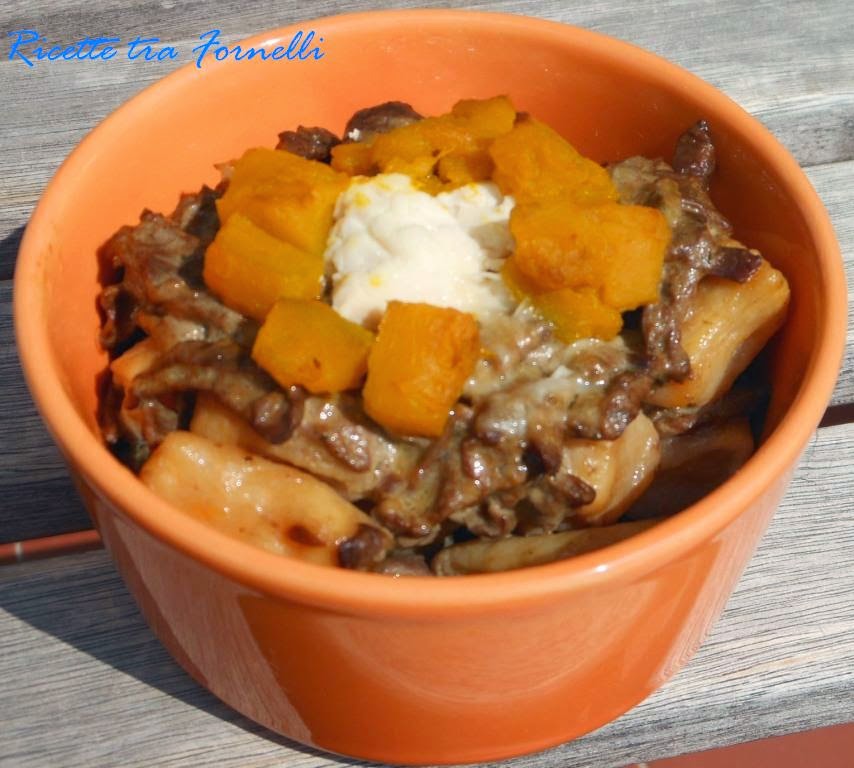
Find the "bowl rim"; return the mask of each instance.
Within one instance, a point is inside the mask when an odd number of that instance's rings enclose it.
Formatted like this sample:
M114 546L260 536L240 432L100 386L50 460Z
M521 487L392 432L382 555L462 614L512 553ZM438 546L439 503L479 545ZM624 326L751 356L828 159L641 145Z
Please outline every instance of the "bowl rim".
M100 122L69 155L46 186L26 229L15 268L13 299L16 340L24 374L34 400L55 442L89 485L154 538L244 586L264 594L339 611L376 615L417 616L438 618L497 611L632 579L686 554L711 538L740 515L780 478L787 478L819 421L832 392L842 358L847 327L847 292L841 255L828 214L797 162L769 131L722 92L690 72L645 49L592 30L523 15L465 10L416 9L373 11L324 17L265 31L242 40L240 44L259 45L292 36L297 30L322 25L326 34L364 31L364 27L411 25L506 29L581 47L600 56L642 69L656 84L702 96L718 116L751 145L766 166L773 167L802 212L816 249L816 275L825 298L817 319L816 340L800 388L778 424L740 472L689 508L638 535L603 549L563 561L501 573L470 575L463 578L395 578L320 566L276 555L232 538L177 510L159 497L114 458L81 418L63 387L45 323L44 260L40 255L47 241L50 210L101 137L126 116L159 103L203 74L190 62L144 89Z

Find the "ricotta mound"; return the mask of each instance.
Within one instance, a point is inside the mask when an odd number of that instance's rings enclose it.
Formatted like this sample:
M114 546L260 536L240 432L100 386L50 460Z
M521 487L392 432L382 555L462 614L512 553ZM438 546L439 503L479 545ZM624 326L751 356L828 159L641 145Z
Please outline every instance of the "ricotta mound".
M502 260L511 253L513 244L508 221L515 200L503 195L493 182L474 183L434 196L416 189L406 174L383 174L373 177L357 177L339 197L325 255L327 271L332 283L332 306L347 319L373 329L377 325L389 301L422 302L472 313L480 319L492 313L510 311L514 305L498 274Z

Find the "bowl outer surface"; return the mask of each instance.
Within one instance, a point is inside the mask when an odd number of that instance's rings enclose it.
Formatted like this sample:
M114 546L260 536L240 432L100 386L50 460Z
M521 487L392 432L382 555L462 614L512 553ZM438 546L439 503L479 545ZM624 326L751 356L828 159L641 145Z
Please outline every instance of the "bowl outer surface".
M557 743L604 723L647 695L685 660L718 614L783 492L789 474L823 411L836 377L844 343L847 296L839 253L824 209L794 161L762 127L716 90L651 54L593 33L524 17L420 10L336 17L310 23L324 38L325 58L306 62L229 62L179 70L116 111L70 156L49 186L28 227L16 270L15 303L16 328L25 375L46 422L81 482L84 497L128 583L159 636L195 677L246 714L300 741L370 758L406 762L490 759ZM217 181L211 163L237 156L250 146L273 144L277 132L299 123L340 128L354 109L394 97L411 101L422 113L440 113L458 99L499 93L559 129L583 152L602 161L638 154L668 156L680 131L702 115L711 121L721 160L713 196L746 242L759 247L788 277L794 291L790 321L776 349L770 436L741 473L689 510L626 542L570 561L519 572L437 581L391 579L289 562L231 540L168 507L111 457L95 433L96 377L107 361L96 345L98 274L93 252L120 224L134 222L141 208L170 211L179 192ZM293 27L252 38L253 44L291 38Z

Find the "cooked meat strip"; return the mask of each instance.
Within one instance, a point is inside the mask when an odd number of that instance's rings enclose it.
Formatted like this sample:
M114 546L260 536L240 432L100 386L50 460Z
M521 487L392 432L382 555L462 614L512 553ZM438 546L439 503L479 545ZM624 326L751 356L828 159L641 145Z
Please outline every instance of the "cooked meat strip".
M424 545L434 540L447 520L466 525L472 523L471 531L484 535L499 535L498 531L491 533L501 517L500 530L509 532L515 524L511 508L507 515L489 500L502 491L525 483L528 470L521 460L522 449L518 442L507 441L500 445L473 445L478 441L470 432L473 412L465 406L458 406L442 436L430 444L417 465L405 476L378 489L373 516L398 535L398 541L405 545ZM478 458L472 458L472 450L478 451Z
M682 381L690 375L690 359L681 344L681 327L682 314L676 306L676 302L662 296L657 303L645 307L642 316L642 326L649 358L649 369L657 381L671 380Z
M337 430L326 431L321 434L321 438L330 454L354 471L359 472L365 472L370 468L371 460L369 449L369 441L361 427L357 426L345 426Z
M98 416L106 427L105 438L119 450L133 454L135 464L186 418L187 398L180 394L211 390L219 399L244 416L262 436L275 443L284 440L299 422L303 395L296 388L284 392L248 357L258 324L225 306L205 288L202 278L204 250L215 235L219 225L215 202L223 190L204 187L197 195L183 195L170 218L144 211L137 226L123 226L102 248L99 256L121 282L105 287L99 299L105 315L101 338L103 347L118 352L145 332L162 351L156 363L137 377L123 397L113 396Z
M180 427L180 413L183 403L180 399L173 400L172 407L155 398L135 399L135 405L123 404L118 416L121 436L129 445L138 468L148 457L153 447L160 444L167 435Z
M326 480L347 498L353 500L369 498L382 486L397 481L409 473L423 451L426 441L394 440L385 435L364 416L355 396L348 392L330 396L309 396L304 403L302 420L290 438L280 446L279 451L283 459Z
M288 438L299 423L302 413L302 397L299 388L290 388L287 394L281 391L272 379L254 363L243 348L231 341L221 340L215 342L189 341L180 343L163 355L157 365L135 378L130 392L141 400L156 398L171 392L194 391L210 391L223 403L244 417L256 431L271 442L278 443Z
M518 525L516 506L520 500L513 493L507 494L500 493L486 499L483 503L452 513L448 519L463 526L475 536L483 538L498 538L510 534Z
M662 436L675 436L692 430L696 428L723 423L756 410L763 400L763 392L756 386L736 384L722 399L706 405L690 407L668 408L668 409L646 406L645 410Z
M138 310L138 305L133 295L123 288L123 284L116 284L105 287L97 299L103 314L103 320L99 338L102 347L109 350L117 349L127 341L132 338L137 328L136 318Z
M345 140L354 141L364 141L372 139L376 134L385 133L397 128L419 121L424 118L408 104L400 101L390 101L371 107L361 109L354 113L346 125L344 132Z
M193 287L180 275L180 270L195 254L199 246L199 239L185 232L176 224L161 215L145 211L138 225L122 227L102 248L103 253L118 267L123 267L122 288L139 307L156 308L156 313L200 322L206 326L209 338L235 337L249 321L240 314L226 307L203 288Z
M701 180L707 186L716 164L715 148L711 139L709 124L704 120L699 120L696 124L683 133L679 139L674 153L673 168L677 173L693 176Z
M754 274L761 264L762 258L759 252L739 246L735 247L726 246L716 249L709 257L709 274L729 279L743 284Z
M646 345L647 369L655 382L680 381L690 376L690 362L681 342L681 325L699 282L709 274L743 282L753 274L762 262L759 254L746 248L731 237L731 225L716 209L707 192L709 178L715 167L714 149L707 124L701 120L678 139L673 168L660 160L634 157L610 167L609 171L623 203L653 206L663 211L672 232L672 238L666 255L657 302L645 307L642 314L642 329Z
M460 448L445 465L441 492L438 497L437 508L440 517L464 525L475 535L491 537L507 535L515 528L517 521L515 510L516 498L509 499L507 494L524 486L530 475L525 459L524 444L516 441L503 441L494 445L485 444L471 434L461 441Z
M434 576L423 555L405 549L392 552L373 568L374 572L398 577L409 576Z
M277 389L268 392L257 399L252 403L247 419L256 431L272 443L277 444L287 440L301 421L304 406L303 391L298 387L293 386L288 388L287 393Z
M204 185L198 193L182 194L175 210L169 218L188 234L198 238L202 251L213 240L219 228L220 223L216 206L216 200L220 198L223 191L222 187L212 189Z
M595 489L582 480L561 467L555 474L541 477L527 488L524 498L524 532L529 534L548 533L559 529L571 514L573 508L580 507L593 502L596 496Z
M356 532L353 536L342 541L338 545L338 555L339 565L345 568L357 570L368 570L375 566L383 560L387 547L387 534L376 526L360 523Z
M316 160L322 162L330 162L332 148L342 142L333 132L321 127L307 127L300 125L296 131L285 131L279 134L279 139L276 149L290 152L310 160Z
M601 434L604 439L611 440L618 438L639 412L641 408L643 401L651 389L652 381L651 377L644 371L626 371L616 376L609 385L605 393L602 408L602 417L600 423Z
M378 487L374 495L376 504L371 513L381 524L395 534L399 543L405 546L426 544L433 540L439 532L441 517L437 509L438 498L442 490L445 465L459 456L459 443L464 435L471 416L469 409L462 409L452 415L443 435L429 443L419 461L402 477L390 477Z

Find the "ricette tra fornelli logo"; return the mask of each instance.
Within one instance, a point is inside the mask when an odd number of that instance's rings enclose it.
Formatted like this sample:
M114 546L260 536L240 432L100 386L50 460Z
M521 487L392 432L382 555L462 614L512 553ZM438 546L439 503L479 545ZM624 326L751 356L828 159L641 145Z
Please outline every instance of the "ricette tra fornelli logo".
M41 64L64 61L86 61L105 62L117 59L125 59L130 61L161 62L179 60L182 54L177 44L165 44L158 37L137 35L126 40L116 36L84 36L71 43L56 43L43 36L36 29L21 29L6 33L11 42L7 60L20 62L28 68L34 68ZM223 43L220 29L211 29L199 35L200 42L190 50L197 69L212 61L234 60L239 61L257 59L279 61L295 61L318 60L324 57L322 46L324 39L313 30L298 30L289 39L275 40L261 45L251 46Z

